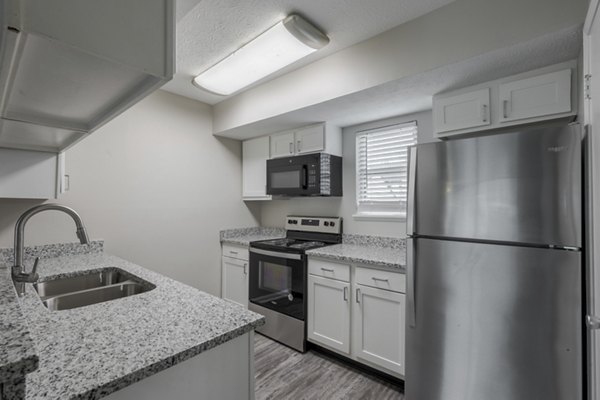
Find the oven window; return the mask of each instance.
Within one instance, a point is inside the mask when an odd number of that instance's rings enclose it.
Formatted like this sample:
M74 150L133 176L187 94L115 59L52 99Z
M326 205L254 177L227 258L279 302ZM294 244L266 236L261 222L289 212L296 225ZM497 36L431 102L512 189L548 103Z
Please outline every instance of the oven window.
M262 262L259 272L259 289L272 292L284 292L288 293L291 292L292 270L289 266L280 265L267 262Z
M271 187L279 189L290 188L296 188L300 187L301 170L292 170L294 171L276 172L271 172Z

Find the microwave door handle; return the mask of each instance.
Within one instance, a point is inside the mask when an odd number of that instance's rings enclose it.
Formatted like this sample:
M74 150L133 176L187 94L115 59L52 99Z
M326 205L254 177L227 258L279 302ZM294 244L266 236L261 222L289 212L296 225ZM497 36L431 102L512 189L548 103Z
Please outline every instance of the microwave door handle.
M308 186L308 169L306 165L303 165L302 168L302 189L306 190Z

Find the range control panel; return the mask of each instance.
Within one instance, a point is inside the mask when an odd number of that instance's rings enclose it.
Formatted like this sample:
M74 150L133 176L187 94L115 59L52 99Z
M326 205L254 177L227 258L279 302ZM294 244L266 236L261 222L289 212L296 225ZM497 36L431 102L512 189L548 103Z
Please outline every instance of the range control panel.
M285 229L290 230L312 232L331 233L338 234L342 233L342 218L338 217L316 217L294 216L287 216Z

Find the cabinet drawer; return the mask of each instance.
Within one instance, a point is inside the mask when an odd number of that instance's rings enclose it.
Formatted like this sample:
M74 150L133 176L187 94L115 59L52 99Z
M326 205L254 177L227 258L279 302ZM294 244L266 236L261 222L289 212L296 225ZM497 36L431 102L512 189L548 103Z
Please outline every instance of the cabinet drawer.
M383 270L379 270L361 267L356 267L355 276L355 282L362 285L404 293L406 289L406 278L404 274Z
M345 264L333 263L320 260L309 259L308 266L309 274L315 275L338 280L346 282L350 282L350 266Z
M222 244L222 255L228 257L234 258L247 261L249 258L249 253L247 248L240 246L226 244Z

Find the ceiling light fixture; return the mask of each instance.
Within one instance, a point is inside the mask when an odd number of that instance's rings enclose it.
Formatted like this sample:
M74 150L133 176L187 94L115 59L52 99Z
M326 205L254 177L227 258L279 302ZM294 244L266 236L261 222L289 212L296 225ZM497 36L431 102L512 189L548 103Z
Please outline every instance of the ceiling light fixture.
M269 75L323 47L329 42L329 38L310 23L298 15L292 14L287 17L193 79L194 85L209 92L220 95L229 95Z

